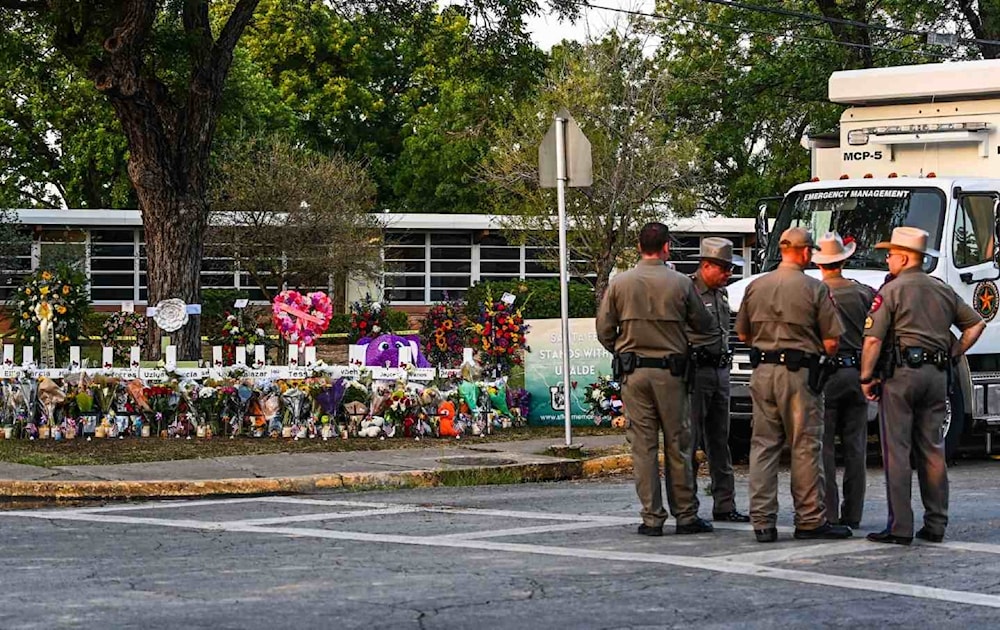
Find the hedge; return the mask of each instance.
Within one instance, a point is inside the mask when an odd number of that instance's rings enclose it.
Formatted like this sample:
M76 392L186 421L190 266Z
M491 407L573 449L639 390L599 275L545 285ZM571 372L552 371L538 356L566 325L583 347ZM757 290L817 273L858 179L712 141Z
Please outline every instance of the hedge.
M488 292L492 294L493 299L497 300L506 292L518 296L514 306L523 306L522 313L525 319L548 319L560 317L560 284L558 279L531 279L521 280L516 279L507 281L488 281L475 284L466 293L466 313L473 318L478 312L479 304L485 300ZM596 316L596 304L592 287L578 282L570 282L569 287L569 317L574 318L588 318Z

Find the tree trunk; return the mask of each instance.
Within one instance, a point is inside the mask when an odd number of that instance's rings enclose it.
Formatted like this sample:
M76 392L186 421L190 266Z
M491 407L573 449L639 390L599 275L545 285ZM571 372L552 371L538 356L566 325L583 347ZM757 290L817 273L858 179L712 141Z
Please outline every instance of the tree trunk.
M163 299L178 298L189 304L200 304L200 269L203 252L203 236L205 209L203 200L198 199L178 200L165 198L147 199L141 202L146 241L148 302L152 307ZM172 344L177 346L179 359L196 360L201 358L200 329L200 315L189 315L189 322L178 331L163 334L170 336ZM149 344L154 359L159 356L160 348L158 342ZM155 325L150 327L152 335L158 339L161 332Z

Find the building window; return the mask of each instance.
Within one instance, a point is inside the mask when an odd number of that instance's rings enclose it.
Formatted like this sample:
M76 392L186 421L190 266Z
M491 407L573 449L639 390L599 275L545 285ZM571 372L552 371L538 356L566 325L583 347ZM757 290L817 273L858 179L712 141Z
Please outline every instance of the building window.
M91 229L90 234L90 286L91 298L95 303L108 302L135 301L136 297L135 293L137 265L136 249L136 230L129 229L109 230Z

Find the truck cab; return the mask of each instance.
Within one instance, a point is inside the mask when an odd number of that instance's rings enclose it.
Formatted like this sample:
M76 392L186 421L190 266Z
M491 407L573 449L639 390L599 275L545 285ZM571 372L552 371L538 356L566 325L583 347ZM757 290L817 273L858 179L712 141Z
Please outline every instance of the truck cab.
M928 273L951 285L987 322L987 329L960 367L958 385L949 402L948 446L952 454L961 440L971 444L979 436L990 454L1000 425L1000 320L995 320L1000 302L1000 252L998 248L1000 184L1000 60L991 60L837 72L830 77L829 94L832 101L850 106L841 116L839 136L813 136L804 141L811 154L813 180L793 187L784 197L775 217L758 216L758 252L756 273L728 287L733 310L737 310L749 282L777 266L780 256L776 236L789 227L803 226L817 238L832 230L857 243L856 254L846 261L844 275L878 289L888 273L884 252L872 248L879 242L889 240L893 227L916 226L930 233L929 246L942 252L940 258L926 258L924 266ZM732 408L734 434L740 435L742 424L750 420L748 348L738 342L733 333ZM818 268L806 272L819 278Z

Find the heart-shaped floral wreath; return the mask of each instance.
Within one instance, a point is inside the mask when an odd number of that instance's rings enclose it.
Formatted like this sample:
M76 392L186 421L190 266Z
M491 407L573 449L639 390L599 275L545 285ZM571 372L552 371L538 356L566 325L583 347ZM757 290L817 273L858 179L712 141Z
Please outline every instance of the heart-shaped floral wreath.
M315 292L304 295L292 290L285 290L275 297L272 307L272 316L273 322L280 335L289 343L304 346L314 345L317 338L328 328L333 312L333 304L324 292Z

